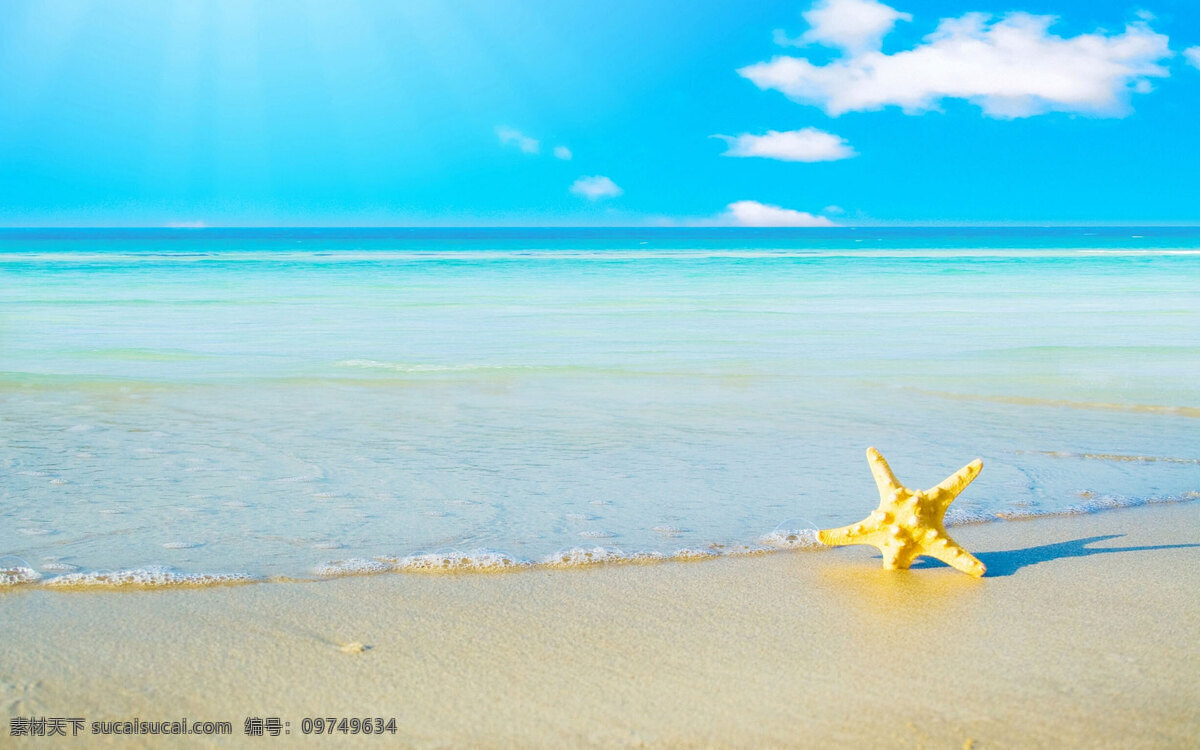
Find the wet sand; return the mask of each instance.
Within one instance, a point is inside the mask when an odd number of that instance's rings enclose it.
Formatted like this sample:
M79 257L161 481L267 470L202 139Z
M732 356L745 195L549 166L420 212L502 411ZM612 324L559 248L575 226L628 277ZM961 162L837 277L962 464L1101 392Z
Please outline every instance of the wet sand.
M15 591L0 596L0 713L10 716L84 717L90 722L128 719L230 721L231 738L147 737L12 738L7 719L0 735L4 747L346 747L925 747L930 748L1195 747L1200 721L1200 502L957 528L951 532L990 568L980 581L940 565L886 572L868 548L791 552L699 562L484 574L383 575L327 581L143 592ZM397 735L302 737L303 717L396 717ZM277 717L291 724L288 737L246 737L246 717Z

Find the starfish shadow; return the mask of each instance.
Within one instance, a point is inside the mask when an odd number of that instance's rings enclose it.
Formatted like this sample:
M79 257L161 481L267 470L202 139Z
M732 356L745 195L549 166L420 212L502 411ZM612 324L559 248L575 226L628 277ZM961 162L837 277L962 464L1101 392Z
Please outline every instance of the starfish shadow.
M1091 544L1124 536L1120 533L1082 538L1069 541L1026 548L991 552L977 553L976 557L988 567L985 577L999 577L1012 575L1022 568L1044 562L1073 557L1084 557L1097 554L1189 548L1198 548L1200 544L1178 544L1166 545L1092 548ZM931 558L922 558L912 565L913 568L938 567L946 567L944 563Z

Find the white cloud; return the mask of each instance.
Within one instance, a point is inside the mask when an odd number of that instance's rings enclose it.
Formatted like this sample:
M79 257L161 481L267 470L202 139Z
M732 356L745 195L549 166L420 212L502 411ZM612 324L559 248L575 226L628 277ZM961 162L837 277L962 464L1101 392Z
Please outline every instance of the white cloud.
M744 134L737 136L714 136L725 140L730 148L722 155L737 157L761 157L785 161L808 162L835 161L858 155L842 137L811 127L799 130L782 132L772 130L763 135Z
M580 177L570 186L570 192L587 198L594 201L604 198L622 195L622 189L606 176L597 175Z
M943 99L963 99L980 106L985 114L1001 118L1023 117L1054 111L1120 116L1127 112L1130 92L1146 86L1147 77L1166 77L1169 71L1157 63L1170 55L1167 37L1152 30L1144 20L1131 23L1119 34L1092 33L1065 38L1048 33L1054 17L1014 13L997 20L986 14L969 13L959 18L943 19L934 32L914 48L889 55L874 50L854 54L817 66L802 58L782 56L740 69L739 73L763 89L777 89L794 100L819 106L831 115L896 106L911 114L935 109ZM846 31L830 32L826 22L823 33L829 43L848 44L851 38Z
M564 146L557 146L553 149L553 153L556 158L562 160L572 160L573 155L570 149Z
M716 217L715 224L725 226L768 227L827 227L835 225L828 218L804 212L749 200L744 200L728 204L726 211Z
M892 29L898 20L912 21L911 14L900 12L875 0L819 0L810 11L801 14L811 27L798 41L782 39L786 43L796 46L814 43L841 49L852 54L879 50L883 39ZM781 41L778 33L775 40Z
M500 126L496 128L496 133L499 139L502 144L514 144L523 152L529 154L538 154L540 147L539 141L526 135L519 131L508 127Z
M1193 66L1200 69L1200 46L1195 46L1185 49L1183 53L1188 62Z

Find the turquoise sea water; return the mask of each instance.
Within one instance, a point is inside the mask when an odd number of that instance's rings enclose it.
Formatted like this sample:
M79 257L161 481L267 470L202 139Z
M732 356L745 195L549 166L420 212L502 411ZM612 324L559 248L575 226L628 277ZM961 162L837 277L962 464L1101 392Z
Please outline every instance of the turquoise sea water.
M13 230L0 232L0 565L10 580L116 571L130 580L197 581L187 575L310 576L433 565L617 558L643 553L687 556L806 541L805 529L856 521L878 501L862 451L876 445L910 485L930 486L978 455L985 470L954 506L960 520L1023 516L1193 497L1200 479L1200 229L1057 228L1053 229L591 230Z

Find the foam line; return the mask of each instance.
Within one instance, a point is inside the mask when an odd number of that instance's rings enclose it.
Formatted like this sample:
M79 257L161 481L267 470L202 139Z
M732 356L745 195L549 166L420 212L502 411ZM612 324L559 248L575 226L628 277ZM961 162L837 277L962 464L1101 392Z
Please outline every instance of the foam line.
M14 563L0 567L0 588L39 587L58 589L121 590L172 588L194 588L280 581L294 582L386 573L489 573L536 569L569 569L611 565L701 561L729 557L824 548L816 538L817 529L800 529L777 529L759 538L759 545L736 544L681 548L669 554L654 550L627 552L615 547L577 547L564 549L532 562L487 549L430 553L394 557L352 558L328 562L314 567L312 579L280 578L264 579L242 574L183 573L162 565L109 571L72 572L46 578L18 558L10 558ZM1091 496L1086 501L1065 508L986 511L950 509L945 518L947 526L1026 520L1047 517L1081 515L1145 506L1200 500L1200 490L1177 495L1156 497ZM64 563L52 563L42 566L46 571L73 567Z

